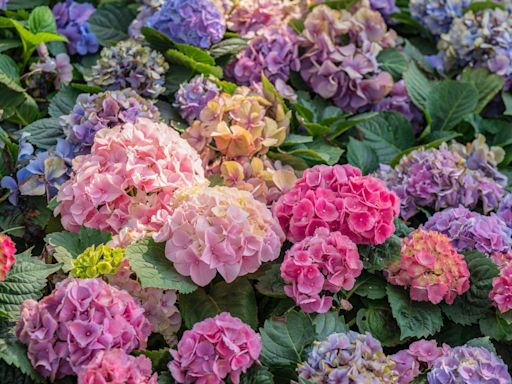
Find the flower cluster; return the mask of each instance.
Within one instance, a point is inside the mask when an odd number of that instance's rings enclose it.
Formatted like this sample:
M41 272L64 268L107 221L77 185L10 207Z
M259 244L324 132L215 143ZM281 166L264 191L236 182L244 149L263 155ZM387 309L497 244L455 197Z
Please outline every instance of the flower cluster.
M81 371L78 375L78 384L158 384L158 374L152 374L152 369L151 360L143 355L136 357L129 355L122 349L115 349L109 351L98 353L94 360Z
M115 274L120 266L124 256L124 249L118 248L112 248L103 244L96 246L91 246L85 250L85 251L72 261L72 268L69 276L81 278L94 278L107 275Z
M124 226L140 230L158 231L170 212L173 192L179 188L204 183L204 174L199 156L179 135L176 131L164 124L142 118L133 123L127 123L111 129L103 129L96 134L93 147L90 154L74 158L71 179L61 186L57 198L59 205L55 210L55 214L61 214L62 225L68 230L77 231L82 226L118 233Z
M489 294L489 299L498 307L499 311L503 313L507 312L512 309L512 262L508 262L508 263L500 267L500 274L493 279L491 292Z
M159 112L152 102L141 97L134 91L130 89L124 89L117 91L108 91L96 94L81 94L77 97L75 105L70 113L61 117L61 123L67 140L75 145L75 150L80 154L86 154L90 152L90 148L93 143L95 134L102 129L107 128L112 128L118 125L128 123L134 123L138 118L143 117L156 121L159 119Z
M137 15L130 25L128 31L130 37L138 40L142 39L141 28L147 25L148 20L157 12L160 10L165 1L166 0L144 0L140 1L141 4L137 10Z
M95 65L91 69L91 73L84 77L90 85L101 87L107 90L120 90L126 88L131 88L139 94L146 97L155 98L164 92L165 74L169 67L162 54L138 43L132 40L124 40L110 47L104 47L100 54L100 57Z
M320 342L316 342L305 363L301 364L298 369L299 377L313 383L323 384L328 383L344 383L348 384L367 383L375 383L388 384L397 383L398 376L395 370L395 363L383 353L380 342L367 333L363 335L352 331L331 334L327 339Z
M512 378L508 372L507 366L497 355L484 348L476 347L461 346L449 350L434 362L432 369L427 376L429 384L448 384L446 383L477 384L491 383L502 384L508 384L512 382Z
M15 262L16 245L9 236L0 233L0 282L5 280L7 274Z
M316 229L320 227L327 228L332 231L338 231L347 236L357 244L381 244L394 233L395 229L393 219L398 215L400 202L394 193L387 190L383 181L370 176L362 176L359 169L349 165L336 165L331 167L323 165L319 165L305 171L302 178L298 180L292 190L281 197L273 207L273 213L280 223L290 241L296 242L314 234Z
M428 301L437 304L444 300L448 304L452 304L457 296L462 294L469 289L469 272L468 267L462 255L457 253L456 249L452 246L448 237L435 231L426 231L420 228L411 233L402 243L400 260L391 263L385 271L385 277L391 284L409 287L411 300Z
M353 14L346 10L338 11L320 4L306 18L304 25L304 30L299 38L300 43L305 52L301 59L300 74L315 92L325 99L330 99L343 110L349 112L355 112L370 104L377 104L390 93L393 87L393 80L390 74L380 70L377 61L377 55L384 48L394 47L395 43L395 31L388 31L384 20L380 13L365 7L360 8Z
M188 44L203 48L208 48L213 44L219 42L223 37L226 29L226 25L222 11L217 7L215 2L211 0L166 0L159 10L150 17L147 21L147 25L154 28L170 37L174 42Z
M357 247L350 239L339 232L330 232L325 228L319 228L314 236L308 237L293 245L286 253L281 268L281 276L286 284L284 290L289 297L293 298L303 311L310 312L325 313L331 308L333 299L331 296L321 295L322 291L326 291L336 294L342 289L349 290L353 288L356 279L361 273L363 265L359 258Z
M101 352L119 348L128 353L135 349L144 348L148 337L151 332L151 326L144 316L144 311L127 292L112 287L99 279L89 279L83 280L69 278L58 284L53 292L40 301L26 300L21 307L21 314L16 329L17 338L28 347L28 356L34 368L42 375L53 380L79 372Z
M497 215L504 221L509 228L512 228L512 193L510 193L506 195L504 199L502 199L500 203L497 211Z
M169 364L169 368L174 379L179 383L193 383L224 384L228 378L234 384L239 384L241 373L245 372L258 360L262 347L260 336L238 318L232 317L229 313L225 312L195 324L191 330L185 331L178 345L177 350L170 350L174 359Z
M450 208L436 213L428 219L424 226L425 230L433 230L444 234L449 237L453 245L458 251L477 250L490 256L496 253L507 253L511 248L512 243L511 241L512 231L497 215L485 216L471 211L466 208L460 206L457 208Z
M411 16L415 19L434 35L440 35L449 31L454 19L461 17L466 9L472 2L472 0L411 0L409 5Z
M133 297L138 300L144 311L145 316L151 324L154 332L161 334L169 345L174 345L177 341L176 334L181 325L181 316L176 306L177 300L177 292L174 290L164 290L156 288L142 288L140 284L133 274L128 261L124 260L121 265L116 274L108 276L107 279L110 284L126 291Z
M169 216L162 229L154 238L158 241L167 241L165 251L167 258L172 261L177 271L182 275L189 276L198 285L205 286L219 273L229 284L239 276L255 272L262 263L276 259L279 255L284 236L283 232L265 205L255 199L250 193L233 188L219 187L194 186L176 192L173 213Z
M508 179L497 170L498 154L491 150L478 138L468 148L455 144L450 147L444 143L438 149L418 149L403 157L394 169L386 165L381 165L378 176L385 180L389 188L397 194L401 202L401 216L405 219L409 219L417 213L419 207L430 207L436 210L462 205L469 208L474 208L481 202L485 213L497 208L500 200L505 194L505 187Z
M261 82L261 73L263 72L270 82L274 84L277 90L284 95L294 94L293 92L286 84L288 80L291 70L298 71L300 67L297 36L290 27L282 27L280 28L270 28L262 30L257 36L250 41L248 47L239 53L234 61L229 65L227 69L230 75L237 84L245 85L249 85Z
M205 107L208 102L220 93L219 87L212 81L202 75L197 75L188 82L181 84L179 89L175 94L175 101L173 106L177 108L182 118L186 120L190 125L194 120L199 119L201 110Z
M74 54L85 55L89 53L94 53L98 50L99 46L96 36L89 30L88 20L96 10L91 3L81 3L71 0L65 0L64 2L60 2L55 5L52 10L57 26L57 32L65 36L68 40L67 47L70 54Z
M370 0L370 6L372 9L377 11L381 13L381 14L388 23L389 24L390 22L391 14L396 13L400 11L396 5L396 1L394 0Z
M45 44L41 44L36 48L40 57L38 61L33 63L30 67L30 71L27 75L26 73L27 79L28 92L34 97L46 97L52 92L59 89L61 85L68 85L71 81L73 68L70 63L70 59L68 55L64 53L57 54L53 59L50 55Z

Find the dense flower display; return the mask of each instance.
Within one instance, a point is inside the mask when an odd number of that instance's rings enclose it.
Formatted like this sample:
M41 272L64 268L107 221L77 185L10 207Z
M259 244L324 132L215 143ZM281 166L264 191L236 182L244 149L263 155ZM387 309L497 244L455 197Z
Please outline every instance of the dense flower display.
M142 0L138 10L137 16L131 23L128 30L130 37L134 39L142 39L141 30L142 27L146 26L148 21L154 14L160 10L165 1L163 0Z
M70 278L58 284L53 292L38 302L31 300L24 301L21 308L21 316L17 324L16 333L20 341L28 347L28 356L33 366L40 374L53 380L79 372L83 367L92 362L99 352L119 348L128 353L137 348L144 348L148 337L151 332L151 325L144 316L144 311L127 292L115 288L98 279L75 280Z
M287 285L284 289L287 295L293 298L298 305L306 312L326 313L332 305L332 297L327 295L319 296L324 291L336 293L343 289L348 291L353 288L356 279L361 273L363 266L360 260L356 245L347 237L338 232L330 232L325 228L319 228L312 237L308 237L293 245L286 253L281 268L281 276Z
M88 248L81 254L77 258L72 261L72 268L69 274L74 277L85 278L94 278L107 275L115 274L120 266L124 256L124 249L118 248L114 248L104 245L96 246L92 246Z
M500 358L485 348L461 346L453 348L435 361L431 371L428 374L428 384L435 384L458 383L464 384L477 383L487 383L506 384L510 383L512 379L507 370L507 367Z
M169 368L174 379L179 383L185 383L200 382L216 384L223 384L228 377L235 384L240 383L240 374L247 371L258 359L262 347L259 335L239 319L225 312L195 324L193 328L185 332L178 345L177 350L170 350L174 359L169 364Z
M489 297L498 308L500 312L505 313L512 309L512 263L510 262L500 267L500 275L493 279L492 288L491 292L489 293Z
M78 384L96 384L100 383L109 384L157 384L158 378L158 374L152 374L151 360L144 356L134 357L129 355L124 351L120 349L116 349L99 353L96 357L78 376Z
M383 353L381 345L378 340L367 334L363 335L352 331L331 334L327 339L316 343L306 362L299 366L298 371L300 377L313 383L329 383L342 382L350 384L363 383L396 383L398 378L395 368L395 363Z
M0 233L0 282L5 280L7 274L15 262L15 258L14 256L16 252L16 248L15 244L9 236Z
M439 35L448 32L454 19L461 17L466 9L472 2L471 0L411 0L409 4L411 15L414 18L428 29L432 34Z
M198 285L205 286L219 273L228 283L234 281L236 277L245 275L256 271L262 263L276 259L279 255L281 245L284 240L283 232L264 204L258 201L248 192L228 187L193 187L181 190L177 194L173 212L169 217L161 230L156 236L156 241L167 241L165 252L168 259L173 262L174 266L179 273L190 277Z
M168 69L168 65L162 54L138 43L132 40L124 40L110 47L104 47L100 54L100 57L97 62L91 69L91 73L84 77L89 84L102 87L106 90L121 90L129 87L142 96L153 98L157 97L164 91L165 73Z
M506 195L504 199L502 199L500 203L497 211L497 215L504 221L509 228L512 228L512 193L510 193Z
M291 191L282 196L273 207L274 214L279 221L290 241L296 242L314 234L316 229L321 227L340 232L348 237L357 244L381 244L392 235L395 229L393 218L398 215L399 201L395 194L387 190L383 182L370 176L362 176L360 170L350 165L337 165L332 167L324 166L316 166L305 171L303 177L299 179Z
M82 155L90 152L90 147L93 143L95 134L102 129L107 128L112 128L117 125L128 123L134 123L137 119L142 117L154 120L158 120L159 116L159 112L152 102L141 97L134 91L130 89L126 89L119 91L109 91L96 94L80 94L77 98L76 102L70 114L61 116L61 124L66 135L66 139L75 146L75 151Z
M173 105L178 109L181 116L184 119L190 124L200 117L200 113L209 101L220 94L220 88L213 82L202 75L197 75L188 82L180 85L179 89L175 95L175 101Z
M450 238L438 232L419 229L410 234L407 238L403 240L400 260L392 263L385 272L387 280L392 284L408 287L411 299L418 301L428 301L437 304L444 300L448 304L452 304L456 297L469 289L469 271L462 255L458 253L450 243Z
M60 204L54 212L61 215L62 225L69 230L78 230L81 225L116 233L126 226L136 229L158 231L170 212L172 194L178 188L205 182L200 160L197 154L173 129L162 123L155 123L142 117L133 124L129 123L110 129L103 129L96 134L91 154L78 157L74 160L72 178L61 186L57 198Z

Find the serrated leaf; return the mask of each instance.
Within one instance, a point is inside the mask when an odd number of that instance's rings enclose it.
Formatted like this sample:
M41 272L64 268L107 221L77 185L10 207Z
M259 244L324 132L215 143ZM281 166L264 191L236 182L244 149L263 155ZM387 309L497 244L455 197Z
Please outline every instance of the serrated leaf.
M428 110L427 109L427 99L430 92L431 87L431 83L414 62L411 62L407 70L403 75L407 91L411 99L417 107L424 111Z
M14 384L33 384L38 382L34 380L29 376L23 374L20 369L16 368L15 366L11 366L6 363L2 360L0 360L0 377L3 383Z
M35 121L24 128L19 132L28 134L27 141L36 146L43 149L49 149L53 147L57 144L57 139L64 137L63 131L58 118L46 118Z
M274 384L274 379L272 374L266 367L256 364L251 367L247 373L242 375L240 382L242 384Z
M2 39L4 40L0 41L0 52L2 52L22 46L22 45L21 41L13 39Z
M214 58L218 58L227 55L233 55L233 56L237 54L246 48L248 44L248 40L243 38L230 38L222 41L212 46L209 51Z
M274 263L269 269L264 272L263 276L259 277L256 285L256 289L263 295L271 297L282 298L286 297L286 294L284 292L284 288L285 284L280 275L280 265Z
M393 316L397 322L400 329L400 339L404 339L408 337L424 338L434 334L440 330L443 324L443 318L440 308L429 302L417 302L410 299L407 292L401 288L396 286L388 285L386 289L388 296L388 300L391 307Z
M73 88L69 86L65 86L60 89L52 98L49 105L48 110L50 117L54 118L58 118L61 116L69 114L72 110L75 104L77 98L80 93L80 91Z
M342 333L347 331L348 329L343 317L334 312L326 312L328 313L317 314L313 320L316 335L315 340L323 340L333 333Z
M155 372L167 370L167 363L171 360L171 356L168 348L163 348L156 350L138 350L132 351L132 355L137 356L143 355L147 357L151 360L152 366L152 370Z
M25 347L17 341L9 341L3 344L4 348L0 352L0 360L4 362L0 364L0 378L2 379L2 383L15 384L21 384L44 383L45 381L33 368L27 356L27 351ZM18 381L8 381L10 380L20 380Z
M103 92L103 88L97 86L84 84L76 83L71 83L71 87L84 93L88 93L95 94Z
M307 136L295 134L289 134L281 145L281 147L308 143L313 141L313 139L311 136Z
M380 69L387 72L391 74L394 80L397 81L401 79L402 75L408 68L408 63L406 58L398 49L394 48L385 48L378 54L377 59Z
M175 382L172 377L171 378L170 372L164 371L166 372L159 372L158 379L158 384L174 384Z
M480 337L473 339L469 340L466 344L466 346L484 348L497 355L498 354L490 338L488 337Z
M512 324L510 324L496 313L485 318L480 320L479 323L480 329L483 335L487 336L498 341L507 342L512 342Z
M362 308L357 312L356 321L360 333L368 332L380 341L382 345L388 347L395 346L401 343L400 328L393 317L391 308L387 305L379 304L377 301L375 304L371 304L366 308Z
M179 65L171 65L169 70L166 75L165 88L165 94L170 95L178 90L182 84L188 81L192 78L195 73L193 69Z
M357 140L350 136L349 141L347 148L347 159L349 163L361 169L364 175L371 173L376 170L378 166L378 162L377 155L373 149L366 142Z
M491 258L477 251L464 252L464 258L468 266L470 273L470 288L466 295L468 302L481 307L490 305L488 296L492 288L492 281L494 277L498 276L499 272L498 268L494 263Z
M170 49L166 51L165 55L168 61L172 63L184 66L192 69L207 76L212 75L216 77L221 79L223 76L223 72L221 67L202 63L196 61L192 59L180 51L175 49Z
M111 3L98 8L88 20L91 32L95 34L100 44L104 46L107 46L111 44L128 38L128 28L135 15L131 8L124 5Z
M125 257L129 260L131 268L136 274L140 281L143 288L175 289L182 293L189 293L195 290L197 287L189 278L181 275L176 271L171 261L165 257L165 243L155 243L150 237L144 240L131 245L127 247Z
M474 112L480 113L491 100L500 92L503 87L504 83L503 77L492 73L484 68L474 68L466 67L463 72L460 80L471 84L478 90L478 102Z
M206 51L200 48L191 45L178 43L174 43L175 47L181 52L196 62L205 64L213 66L216 64L214 58Z
M365 270L371 272L380 271L384 269L392 262L400 259L400 254L401 240L397 235L393 235L382 244L377 246L361 245L358 248Z
M45 6L39 6L34 9L30 14L28 21L29 28L32 33L45 32L57 33L57 28L55 19L52 12L49 7Z
M455 299L453 304L449 305L445 303L441 303L440 307L447 318L456 323L462 325L468 325L475 324L489 313L489 306L480 307L475 305L468 302L464 295Z
M145 39L152 48L160 52L165 53L169 49L174 48L174 43L168 36L161 32L151 27L143 26L141 28L141 32Z
M356 282L352 291L359 296L366 297L373 300L380 299L386 297L386 287L387 283L381 278L373 274L365 272L361 276L357 278Z
M2 84L11 90L17 92L24 92L24 90L20 83L19 76L19 71L15 61L7 55L0 54L0 84Z

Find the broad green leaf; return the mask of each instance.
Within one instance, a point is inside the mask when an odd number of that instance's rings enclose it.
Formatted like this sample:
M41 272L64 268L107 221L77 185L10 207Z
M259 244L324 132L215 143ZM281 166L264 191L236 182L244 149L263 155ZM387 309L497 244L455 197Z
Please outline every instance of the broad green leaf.
M71 83L71 87L84 93L88 93L95 94L103 92L103 88L97 86L84 84L76 83Z
M342 333L347 331L348 329L343 317L336 313L331 311L326 313L317 314L313 320L316 335L315 340L323 340L333 333Z
M217 304L207 293L203 288L197 288L194 292L187 294L180 294L180 313L186 328L191 329L193 325L207 318L213 317L222 312L221 308Z
M125 5L111 3L98 8L93 14L88 21L91 32L95 34L100 44L106 46L128 38L128 28L131 22L135 18L135 14L131 8Z
M155 29L145 26L141 27L141 32L145 39L148 44L154 49L160 52L165 53L168 49L174 48L174 44L172 40L168 36L161 32Z
M281 147L308 143L313 141L313 139L311 136L307 136L295 134L289 134L281 145Z
M209 51L210 55L214 57L214 58L218 58L227 55L235 55L247 47L248 43L248 40L243 38L229 38L231 39L226 39L212 46Z
M466 67L463 72L460 80L471 84L478 90L478 101L475 112L480 113L485 107L502 89L504 84L504 80L501 76L491 73L486 68L474 68Z
M24 93L24 101L16 107L16 116L17 120L21 122L24 126L30 124L35 121L40 117L40 113L39 108L37 103L28 93Z
M159 372L158 377L158 384L174 384L175 382L170 374L170 372L166 371L162 372Z
M14 366L9 365L2 360L0 360L0 375L3 383L14 384L33 384L37 382L30 377L22 373L20 369L19 369Z
M176 92L180 87L184 83L188 81L192 78L194 74L194 70L188 67L183 66L174 64L171 64L169 70L166 75L165 88L165 94L170 95Z
M470 273L470 290L465 294L468 302L480 307L484 307L490 305L488 296L492 288L492 280L499 274L499 270L490 257L476 251L464 253L464 258L468 266Z
M142 350L138 350L132 351L131 355L138 356L143 355L147 357L151 360L153 372L157 372L167 370L167 363L171 360L171 356L168 348L162 348L157 350L148 350L146 349Z
M359 296L366 297L373 300L377 299L381 299L386 297L386 286L387 284L384 279L370 273L365 272L357 278L356 282L352 291Z
M375 302L369 304L368 308L362 308L357 312L356 321L360 333L370 332L369 333L380 341L382 345L388 347L395 346L401 343L400 336L400 329L397 323L393 317L391 309L386 302Z
M238 88L239 86L236 84L228 81L220 80L216 78L211 78L212 81L220 87L222 91L227 93L231 95L233 95Z
M489 311L489 305L482 307L476 305L468 302L465 296L456 298L453 304L449 305L445 303L441 303L440 306L443 312L447 318L456 323L462 325L469 325L478 323L479 320L488 315Z
M490 338L488 337L480 337L478 338L472 339L467 342L466 345L472 347L477 347L484 348L495 354L498 354Z
M165 55L169 62L175 64L181 65L192 69L207 76L212 75L218 78L223 78L223 73L222 68L218 66L214 66L198 62L192 59L180 51L175 49L170 49L166 51Z
M242 384L274 384L274 378L271 372L265 367L260 365L254 364L248 371L248 372L242 375L240 382Z
M451 129L460 122L467 116L476 110L478 102L478 91L473 85L453 80L446 80L434 84L430 90L427 99L427 110L432 120L432 131L447 131Z
M482 334L498 341L508 342L512 342L512 324L509 323L504 319L497 313L480 320L479 323Z
M283 289L285 284L280 275L280 265L276 264L272 264L270 268L266 270L262 276L258 278L258 282L256 286L257 291L266 296L280 298L287 297Z
M299 156L306 160L311 161L317 163L325 163L329 165L333 165L338 162L343 152L341 148L328 144L320 139L321 140L316 140L310 143L304 144L295 149L287 150L288 154Z
M24 90L20 83L19 75L19 71L15 61L10 57L6 55L0 54L0 83L2 84L11 90L17 92L24 92Z
M49 149L55 146L58 138L62 138L64 134L58 118L47 118L35 121L24 128L20 132L28 134L27 141L33 144L40 148L45 149Z
M9 0L7 3L7 9L10 10L29 9L34 8L38 6L45 5L49 5L49 0Z
M57 28L55 19L52 12L49 7L45 6L39 6L32 11L28 20L28 23L30 31L35 34L39 32L44 32L57 33Z
M6 51L10 49L17 48L21 46L23 46L22 45L21 41L12 39L2 39L4 40L0 41L0 52L2 52Z
M361 245L358 248L365 269L369 272L381 271L386 268L391 262L400 260L401 239L397 236L393 235L382 244L377 246Z
M408 63L406 57L398 49L394 48L387 48L378 53L377 59L380 69L389 73L392 75L394 80L397 81L401 79L402 75L408 68Z
M326 5L331 8L334 9L348 9L352 8L355 4L357 4L359 0L329 0L317 3L313 3L310 8L313 8L321 4Z
M393 316L397 322L400 329L400 339L404 339L408 337L425 338L434 334L440 330L443 324L443 319L441 311L439 307L429 302L417 302L410 299L408 293L400 287L388 285L386 289Z
M346 132L351 128L359 124L364 121L368 120L378 115L378 112L368 112L366 113L357 114L348 118L342 118L335 122L331 123L331 132L328 137L331 141Z
M268 152L268 157L274 160L278 160L285 164L292 166L295 170L302 171L310 167L309 166L308 163L303 159L297 156L288 153Z
M271 368L286 367L296 368L297 364L303 361L306 347L314 341L316 333L313 323L308 315L302 312L292 311L287 314L286 318L266 320L263 328L260 328L260 333L263 345L263 347L260 357L261 362L266 366Z
M357 140L350 136L349 141L347 148L347 159L349 163L361 169L364 175L371 173L376 170L378 166L378 162L377 155L370 145L369 146L366 142Z
M482 10L489 9L500 9L504 10L506 9L504 5L502 4L497 3L493 1L487 1L483 0L485 1L477 1L471 2L471 3L468 7L464 9L464 14L467 12L471 11L475 13Z
M50 117L54 118L58 118L61 116L69 114L75 106L76 98L81 92L69 86L65 86L60 89L52 98L49 105L48 110Z
M274 86L268 79L263 71L261 71L261 79L263 94L270 102L280 103L283 108L284 112L288 112L288 108L282 96L276 89Z
M215 61L213 57L206 51L200 48L190 45L186 44L174 43L175 47L181 52L193 60L199 63L203 63L208 65L215 66Z
M27 348L15 340L11 340L5 341L0 339L1 348L0 349L0 377L5 384L27 384L42 383L46 382L33 368L27 356Z
M416 106L425 112L427 109L427 99L430 92L431 87L431 83L414 62L410 62L408 70L404 72L403 77L405 82L406 88L410 97Z
M144 240L128 246L125 256L129 260L131 268L136 274L140 281L143 288L175 289L182 293L190 293L196 289L196 285L187 277L180 275L175 269L171 261L166 258L165 253L165 243L155 243L150 237Z

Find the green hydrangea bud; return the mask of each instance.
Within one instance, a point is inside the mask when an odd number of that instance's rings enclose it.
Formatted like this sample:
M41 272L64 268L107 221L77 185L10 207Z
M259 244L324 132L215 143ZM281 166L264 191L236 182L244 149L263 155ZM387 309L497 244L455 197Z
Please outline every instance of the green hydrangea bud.
M94 278L107 275L111 275L116 273L124 257L124 249L118 248L113 248L102 244L97 246L92 246L88 248L72 262L73 266L70 274L72 277L85 278Z

